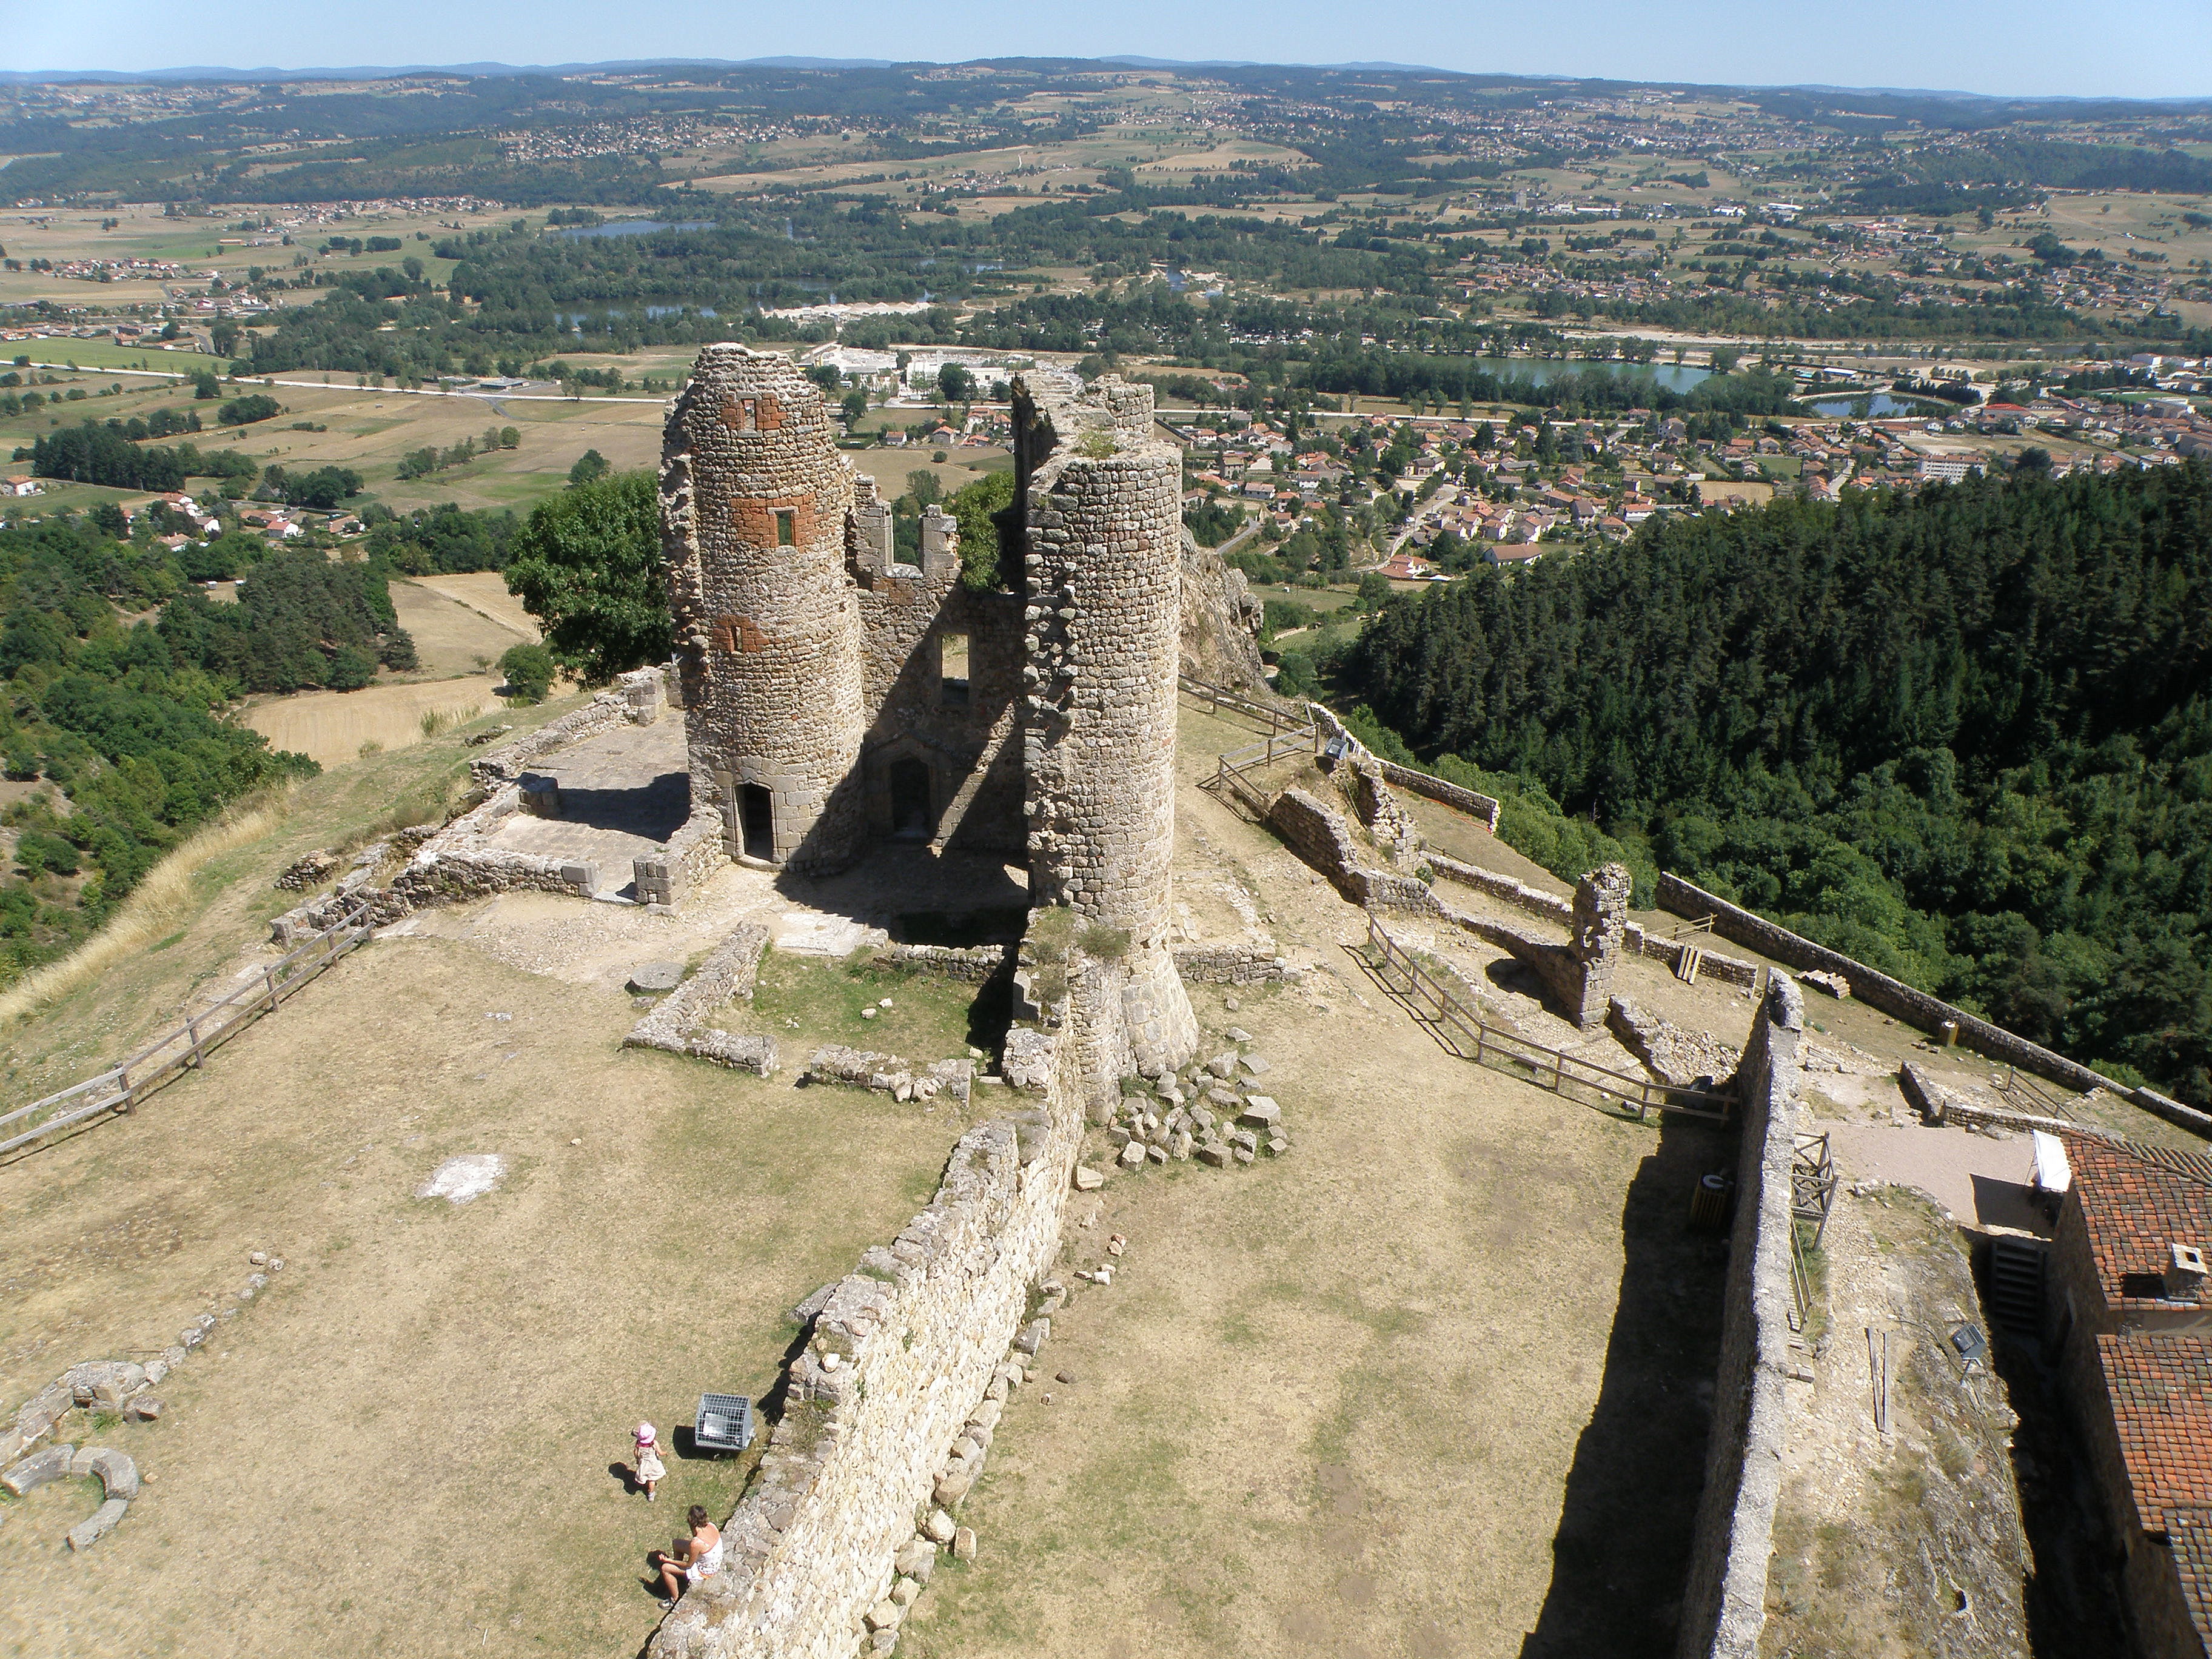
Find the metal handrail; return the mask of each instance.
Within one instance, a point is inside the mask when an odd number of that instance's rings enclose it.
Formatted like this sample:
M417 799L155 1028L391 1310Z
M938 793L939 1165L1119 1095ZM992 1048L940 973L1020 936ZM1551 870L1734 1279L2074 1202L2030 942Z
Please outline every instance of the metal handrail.
M1727 1122L1735 1100L1725 1092L1671 1085L1651 1079L1630 1076L1491 1025L1456 998L1382 928L1378 919L1370 915L1368 945L1380 955L1382 969L1394 969L1407 981L1403 988L1383 981L1433 1026L1471 1041L1471 1050L1454 1043L1465 1059L1524 1078L1565 1097L1570 1085L1593 1092L1601 1107L1615 1102L1645 1121L1653 1109L1710 1121ZM1425 1014L1419 1003L1424 1000L1434 1011Z
M111 1110L128 1115L140 1100L185 1070L198 1068L208 1053L263 1013L275 1011L285 1000L366 939L374 930L366 919L370 902L356 897L336 922L262 969L258 977L164 1034L116 1066L58 1092L0 1115L0 1132L28 1123L0 1141L0 1155L70 1125Z

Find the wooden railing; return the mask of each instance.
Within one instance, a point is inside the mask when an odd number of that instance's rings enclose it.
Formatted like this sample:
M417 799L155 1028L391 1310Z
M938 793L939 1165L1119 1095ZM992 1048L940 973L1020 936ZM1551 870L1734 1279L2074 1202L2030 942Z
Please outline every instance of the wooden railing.
M1734 1097L1724 1092L1674 1086L1654 1079L1621 1073L1488 1024L1382 928L1378 920L1370 914L1367 943L1369 963L1388 989L1462 1057L1536 1084L1565 1097L1647 1120L1653 1110L1716 1122L1727 1121L1735 1105Z
M1272 707L1228 688L1218 687L1179 672L1178 682L1180 691L1206 705L1216 713L1230 712L1266 725L1271 733L1296 729L1310 734L1312 728L1310 720Z
M358 947L373 932L367 900L356 900L337 922L307 940L222 1000L194 1015L115 1066L59 1092L0 1115L0 1155L67 1127L106 1112L130 1113L142 1098L185 1070L197 1068L208 1053L265 1012L271 1012L337 959Z

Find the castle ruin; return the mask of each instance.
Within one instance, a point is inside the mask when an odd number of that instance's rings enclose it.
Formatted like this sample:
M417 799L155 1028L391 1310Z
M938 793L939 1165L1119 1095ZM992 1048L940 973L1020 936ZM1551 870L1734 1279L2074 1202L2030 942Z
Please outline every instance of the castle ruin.
M822 393L787 357L723 343L705 347L667 423L659 490L694 809L712 805L731 858L806 874L832 873L888 840L1004 854L1026 863L1033 903L1072 908L1096 958L1077 1013L1094 1077L1159 1073L1187 1061L1197 1045L1196 1025L1169 948L1182 562L1180 453L1154 434L1152 390L1108 376L1079 397L1040 403L1015 386L1016 501L998 524L1003 587L970 586L952 519L932 508L921 522L918 562L899 562L889 502L837 453Z

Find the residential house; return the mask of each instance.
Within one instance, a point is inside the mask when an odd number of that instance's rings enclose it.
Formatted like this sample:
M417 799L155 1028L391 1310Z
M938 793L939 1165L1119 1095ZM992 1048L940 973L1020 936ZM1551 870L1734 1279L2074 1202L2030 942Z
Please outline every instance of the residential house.
M2212 1156L2067 1136L2072 1179L2051 1244L2046 1280L2045 1334L2057 1350L2061 1388L2081 1431L2104 1524L2121 1556L2125 1607L2137 1652L2148 1659L2204 1659L2212 1644L2212 1288L2208 1288L2206 1253L2212 1249Z
M26 475L8 475L3 481L0 481L0 495L10 496L32 496L43 493L43 484L37 478Z

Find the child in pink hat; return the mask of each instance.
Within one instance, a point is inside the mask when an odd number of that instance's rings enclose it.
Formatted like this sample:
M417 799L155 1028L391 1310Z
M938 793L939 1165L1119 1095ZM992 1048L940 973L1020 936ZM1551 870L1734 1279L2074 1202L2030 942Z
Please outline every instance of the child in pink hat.
M635 1480L645 1489L649 1501L657 1501L656 1485L665 1477L666 1471L661 1457L654 1426L649 1422L640 1423L635 1433Z

